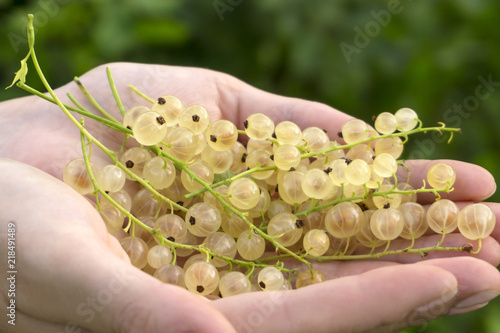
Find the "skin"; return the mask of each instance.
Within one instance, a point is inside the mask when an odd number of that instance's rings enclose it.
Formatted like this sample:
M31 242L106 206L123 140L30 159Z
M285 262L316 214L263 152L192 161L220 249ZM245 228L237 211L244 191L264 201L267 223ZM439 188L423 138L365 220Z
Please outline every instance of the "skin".
M31 96L0 103L0 240L6 242L8 221L16 222L16 327L0 320L0 330L14 332L230 332L237 331L247 332L333 332L394 331L424 323L445 315L467 312L483 306L500 291L500 274L495 267L500 263L500 225L483 243L483 250L478 254L435 252L424 258L412 255L400 255L376 261L331 262L314 265L327 275L328 281L301 289L282 292L250 293L210 302L179 288L164 284L132 266L116 239L108 234L101 218L88 201L60 181L64 167L71 159L81 156L79 131L57 107L37 97ZM125 108L147 103L125 87L130 83L153 97L169 94L178 96L185 105L200 104L208 109L212 120L225 118L240 126L250 113L261 112L267 114L277 123L284 120L293 121L301 127L316 126L327 129L333 139L343 123L351 117L325 105L266 93L227 75L203 69L119 63L110 66ZM446 161L454 166L457 176L455 190L445 196L461 205L487 199L497 189L493 177L481 167L457 161ZM79 78L99 103L117 119L121 119L109 90L104 67L98 67ZM86 128L110 149L118 150L123 138L91 120L86 120ZM413 181L417 187L434 161L409 161ZM71 83L55 91L68 104L65 94L71 92L80 102L85 100L75 84ZM471 242L456 233L446 237L445 246L459 246ZM430 235L418 239L415 246L430 246L437 243L440 236ZM8 306L7 283L0 283L0 307ZM100 167L108 161L94 147L91 159ZM488 203L499 219L500 204ZM434 198L422 195L421 202L429 205ZM8 271L6 260L0 260L0 271ZM399 248L408 244L394 240L392 247ZM7 258L6 247L1 246L1 258ZM474 299L462 302L469 297L487 291Z

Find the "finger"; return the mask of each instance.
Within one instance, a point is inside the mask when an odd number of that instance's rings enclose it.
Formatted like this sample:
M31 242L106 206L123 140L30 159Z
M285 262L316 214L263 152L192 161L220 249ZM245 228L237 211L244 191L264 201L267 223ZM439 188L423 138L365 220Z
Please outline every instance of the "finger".
M429 187L427 180L427 174L430 167L440 162L446 163L452 166L456 173L456 180L453 188L455 189L449 193L441 193L442 197L455 201L467 201L476 202L485 200L493 194L496 190L496 184L492 175L485 169L476 165L464 162L452 160L412 160L404 162L410 168L410 184L416 188L421 188L423 184L422 180L426 180L426 187ZM418 193L418 201L423 204L433 203L436 198L434 194L430 193ZM398 173L398 179L401 181L406 181L408 175L407 170L403 168L399 168Z
M389 328L395 326L399 327L403 321L408 326L413 326L416 318L434 302L440 301L445 309L451 306L450 300L452 300L457 291L457 282L453 274L437 267L408 265L402 265L377 269L358 275L331 280L293 291L281 292L262 292L239 295L215 301L214 305L225 314L237 330L251 332L364 332L379 327ZM429 316L428 320L436 319Z
M242 127L244 121L251 114L259 112L268 115L276 124L285 120L294 122L303 129L312 126L316 126L326 130L332 140L338 139L337 134L340 130L342 125L352 117L326 105L321 103L308 101L300 99L281 96L265 92L245 84L239 84L237 90L221 91L221 111L224 118L233 119L238 127Z
M486 261L495 266L500 265L500 245L497 243L500 238L500 226L497 222L491 236L482 241L481 251L477 254L472 254L466 251L435 251L433 250L427 251L425 258L422 258L420 254L403 253L396 255L383 256L379 259L405 263L416 262L425 259L429 259L458 256L472 256ZM467 239L461 235L458 228L451 233L445 236L444 241L440 247L455 247L460 248L466 246L471 246L473 251L478 250L478 242ZM416 239L413 249L427 248L436 246L441 241L442 235L436 233L429 228L424 236ZM411 241L402 239L398 239L391 241L389 251L406 249L410 245ZM500 221L500 204L496 203L485 202L484 204L491 208L495 215L497 221ZM366 254L372 250L359 245L356 254ZM471 204L471 202L457 202L457 205L460 210L466 206ZM385 244L374 251L376 253L384 251Z
M496 221L500 221L500 203L486 202L481 202L490 208L493 212L495 216ZM500 241L500 223L496 222L493 230L491 234L491 238L492 236L497 242ZM460 211L467 206L472 204L475 202L455 202L458 207ZM431 235L435 235L435 232L431 229L430 228L426 231L425 235L427 236ZM455 233L460 233L460 232L459 228L457 228L452 232ZM424 206L427 211L430 205L424 205Z
M500 204L498 203L490 203L486 202L485 204L489 206L493 211L495 215L496 219L496 222L495 227L491 235L497 242L500 242Z
M431 260L419 263L418 265L430 265L444 269L452 273L456 278L458 282L458 292L456 296L454 307L447 314L452 315L468 312L484 306L492 299L500 294L500 272L494 267L481 260L473 258L460 257L451 259L439 259Z
M129 265L119 262L106 266L109 268L96 276L82 276L81 284L84 280L90 285L85 291L85 296L73 307L73 311L77 316L72 316L73 321L82 326L91 328L97 332L192 332L234 332L233 328L225 318L204 299L178 287L162 283L149 275Z
M34 283L38 289L30 291L30 298L22 297L29 302L19 301L19 307L41 320L62 324L66 326L82 326L97 332L186 332L190 331L217 332L234 332L233 328L222 315L203 299L183 289L163 283L117 258L106 254L107 249L90 243L96 251L86 251L83 258L73 253L74 263L65 263L65 268L58 268L57 273L59 283L50 282L40 279L33 281L19 280L19 290L28 291L27 283ZM58 258L54 258L53 264L60 266ZM39 300L43 300L42 307Z
M414 263L419 261L439 258L464 257L474 257L485 261L495 267L500 264L500 246L496 240L491 237L488 237L482 240L482 246L480 252L476 254L472 254L467 250L441 251L433 249L442 239L442 235L434 234L436 235L425 236L416 240L413 249L422 249L427 248L428 250L417 253L402 253L385 255L375 260L380 260L401 263ZM478 242L469 240L456 232L451 234L447 234L440 248L456 248L460 249L472 245L472 250L477 250L478 246ZM410 244L408 240L398 239L391 242L388 251L394 251L407 249ZM355 253L358 254L366 254L372 250L364 247L359 247ZM372 253L380 253L385 250L385 246L381 246Z
M48 333L62 332L85 333L91 333L93 332L80 326L69 324L64 325L62 324L48 323L48 322L36 319L31 316L27 315L21 311L17 310L13 313L16 317L9 317L10 311L7 314L7 320L2 320L0 323L0 332L23 333L27 332ZM8 305L1 300L0 303L2 308L8 308Z

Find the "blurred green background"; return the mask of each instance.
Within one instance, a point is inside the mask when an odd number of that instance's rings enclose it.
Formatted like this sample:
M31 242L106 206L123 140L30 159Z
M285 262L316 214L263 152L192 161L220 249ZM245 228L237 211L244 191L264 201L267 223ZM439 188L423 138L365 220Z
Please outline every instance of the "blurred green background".
M496 0L403 1L239 0L191 0L179 1L157 0L140 1L132 0L84 0L72 2L68 0L0 0L0 86L8 86L27 50L25 30L27 12L35 14L38 57L49 81L56 88L96 66L107 62L126 61L203 67L229 73L257 87L275 93L323 102L369 122L372 116L384 111L393 112L404 106L414 108L427 126L443 120L450 126L462 127L462 134L455 137L451 144L435 143L424 134L410 141L407 151L414 151L414 155L405 157L458 159L478 164L490 170L496 178L500 177L500 132L497 127L500 123L500 2ZM500 299L485 308L465 315L444 318L406 332L500 332ZM19 89L1 90L0 101L24 95ZM42 90L32 72L27 82ZM500 194L496 195L489 200L500 201Z

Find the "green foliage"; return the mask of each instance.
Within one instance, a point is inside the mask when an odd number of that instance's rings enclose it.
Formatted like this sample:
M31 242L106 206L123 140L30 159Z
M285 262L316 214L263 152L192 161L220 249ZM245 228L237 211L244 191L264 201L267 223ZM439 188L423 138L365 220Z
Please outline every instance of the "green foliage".
M434 158L438 156L472 162L486 167L495 177L500 177L500 131L496 128L500 122L500 83L484 87L484 81L500 82L500 30L498 26L500 2L492 0L401 1L391 12L387 1L270 0L238 1L234 0L136 1L131 0L113 1L84 0L72 2L65 0L2 0L0 4L0 37L0 86L8 86L28 49L25 31L27 13L34 13L38 56L48 80L55 87L62 85L100 64L117 61L125 61L203 67L229 73L255 86L275 93L323 102L367 121L374 115L384 111L394 112L403 105L415 109L426 125L442 120L452 127L462 127L462 135L456 135L451 145L437 144L426 136L414 138L406 150L422 152L409 157ZM500 309L500 300L485 309L454 318L446 318L409 332L498 332L499 328L495 317ZM0 90L0 101L26 94L18 89ZM35 83L34 73L30 72L27 79L36 89L43 89ZM352 53L346 58L346 46ZM491 200L500 201L498 193ZM475 97L479 88L483 95Z

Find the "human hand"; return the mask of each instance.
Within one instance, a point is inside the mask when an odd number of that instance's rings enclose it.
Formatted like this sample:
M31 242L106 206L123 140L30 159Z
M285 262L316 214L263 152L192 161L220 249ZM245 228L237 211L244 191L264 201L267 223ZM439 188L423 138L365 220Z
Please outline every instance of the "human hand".
M190 295L185 297L186 304L198 304L206 325L229 331L227 324L219 315L211 315L214 307L223 313L234 326L242 330L271 331L364 331L379 327L385 330L417 325L445 314L449 308L480 290L500 290L500 276L494 266L498 265L500 257L498 243L500 233L498 229L483 242L483 249L477 257L481 259L459 257L451 259L438 259L452 255L440 253L430 254L422 263L401 265L420 260L410 255L389 258L393 261L331 262L317 265L333 280L307 288L279 293L252 293L219 300L203 306ZM126 108L144 102L134 94L125 92L125 86L131 83L151 96L170 94L178 96L185 105L202 104L209 110L212 120L224 118L240 125L250 113L261 112L268 114L274 121L291 120L302 127L317 126L327 129L329 133L336 133L349 116L321 104L272 95L249 86L227 75L199 69L129 64L112 64L111 69ZM78 225L85 230L77 234L63 228L63 234L44 234L46 244L56 244L61 237L71 235L71 241L63 242L80 244L76 258L95 252L89 244L90 238L100 242L100 252L91 257L101 259L81 265L87 274L76 280L73 265L61 271L59 280L46 280L43 290L48 291L67 285L66 289L57 291L58 297L43 309L52 313L44 317L49 323L71 321L98 331L105 331L123 318L120 314L120 304L127 304L137 311L127 300L141 296L150 303L161 302L163 293L168 294L172 287L160 285L125 262L124 253L113 239L108 237L100 219L95 213L86 212ZM2 103L0 156L28 163L60 179L65 165L70 159L81 156L79 132L56 107L34 97ZM90 323L82 321L87 318L75 316L76 307L90 295L96 295L105 278L110 280L117 269L133 271L141 282L134 282L130 298L119 297ZM487 171L473 165L456 162L457 180L454 191L449 195L453 200L466 202L483 200L494 191L494 181ZM104 68L97 68L83 76L81 80L103 107L118 118L118 112L107 86ZM85 126L105 145L116 151L123 139L88 119ZM85 280L92 267L99 267L102 275L80 292L79 298L62 307L57 305L68 296L65 291L73 290ZM50 250L54 246L44 246L50 254L38 262L54 261L63 264L76 253ZM416 161L411 164L413 179L418 180L428 169L428 162ZM150 310L149 325L161 325L162 319L181 318L175 315L167 318L164 311ZM83 100L75 84L70 84L55 92L60 96L69 91L79 100ZM466 241L458 233L446 238L446 246L462 246ZM419 313L411 311L435 299L438 300L440 311L420 309ZM33 212L31 207L23 219L23 224L42 223L31 218ZM135 324L125 320L123 325L145 331L139 319ZM437 244L434 236L419 238L420 244ZM35 294L25 300L31 304L40 304L40 296ZM38 267L34 265L33 274L43 273L47 266ZM94 151L93 160L102 163L105 159ZM41 241L32 235L30 245L34 246ZM183 318L178 324L199 323ZM50 206L51 200L30 207ZM127 311L128 320L134 320L134 311ZM260 306L267 303L272 305L272 311ZM55 215L54 221L61 221L64 215ZM477 271L472 278L463 272ZM496 204L490 205L498 215L499 209ZM66 205L81 205L72 199ZM186 294L176 290L179 300ZM24 253L30 257L33 252L28 248ZM35 307L30 314L38 313ZM54 209L46 217L55 214ZM25 288L36 288L34 284ZM108 266L114 269L102 269ZM141 318L139 311L136 318Z
M99 332L233 332L232 327L223 316L204 299L180 288L165 284L134 267L116 239L108 233L98 213L88 201L63 183L43 172L30 166L11 160L0 158L0 209L2 213L0 219L0 237L2 244L6 244L8 222L14 222L16 226L15 242L16 246L15 302L16 308L15 326L8 325L6 320L0 321L0 329L5 332L56 332L73 333L94 331ZM9 299L7 295L6 284L2 282L0 303L3 309L7 308ZM6 260L1 260L0 267L3 273L9 271ZM6 246L2 246L2 257L6 258Z

